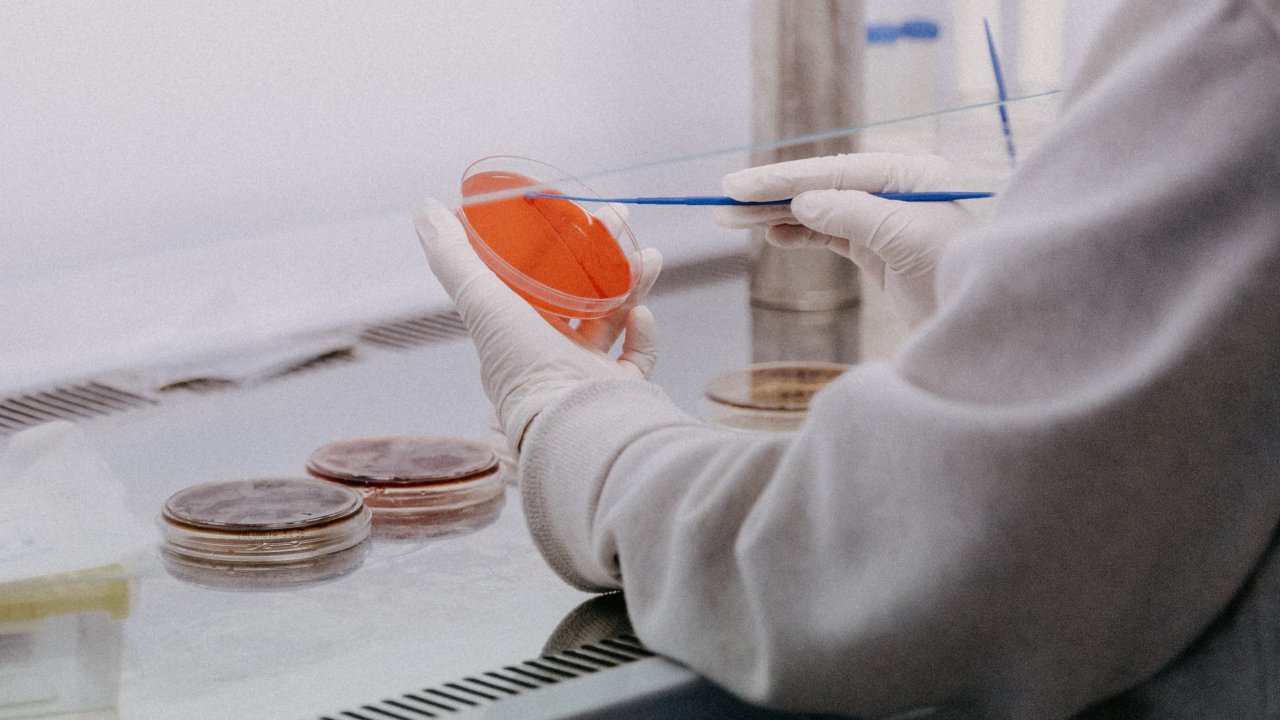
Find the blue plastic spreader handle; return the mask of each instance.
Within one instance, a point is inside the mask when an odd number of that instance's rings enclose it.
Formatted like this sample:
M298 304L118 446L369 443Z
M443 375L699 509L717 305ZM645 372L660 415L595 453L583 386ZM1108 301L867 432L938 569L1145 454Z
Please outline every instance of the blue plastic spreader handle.
M791 199L768 201L741 201L725 196L636 197L632 198L594 198L535 192L526 194L526 197L558 199L585 202L605 202L627 204L654 205L733 206L785 205L790 203ZM881 198L906 202L945 202L961 200L990 198L995 194L990 192L937 192L871 193Z

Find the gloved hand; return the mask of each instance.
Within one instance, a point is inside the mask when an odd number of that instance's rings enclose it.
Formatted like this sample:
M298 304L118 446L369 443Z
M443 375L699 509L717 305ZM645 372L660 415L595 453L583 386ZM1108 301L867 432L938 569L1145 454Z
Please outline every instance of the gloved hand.
M603 319L583 321L574 328L562 319L543 315L507 287L475 254L456 215L437 200L428 198L415 214L415 227L433 272L454 301L455 307L472 337L481 363L482 386L493 404L513 459L517 454L526 426L549 403L572 386L598 378L625 378L648 379L657 358L655 321L649 310L637 304L653 286L661 267L661 254L649 248L641 252L642 275L631 302ZM621 353L616 360L607 355L615 340L626 331Z
M716 223L731 228L766 227L766 240L781 247L824 246L850 259L889 293L908 324L913 326L932 314L936 306L933 278L938 254L948 238L975 221L975 216L960 202L911 203L874 197L871 192L910 192L946 189L949 172L947 162L938 156L867 153L811 158L757 167L729 174L722 180L725 193L744 202L794 198L789 206L733 206L717 208Z

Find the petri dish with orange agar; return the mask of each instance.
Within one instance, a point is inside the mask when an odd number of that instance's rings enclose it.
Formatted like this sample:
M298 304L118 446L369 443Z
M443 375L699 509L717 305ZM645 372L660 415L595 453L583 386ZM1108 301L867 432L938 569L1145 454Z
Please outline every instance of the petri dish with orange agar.
M713 378L704 387L702 413L706 419L716 424L737 429L771 432L789 432L799 428L807 416L810 403L815 394L850 368L846 364L804 361L757 363L729 371Z
M461 438L424 435L404 435L355 438L330 443L316 450L307 461L306 469L314 477L356 491L373 513L374 535L381 538L400 539L422 538L478 528L495 519L505 503L505 484L499 472L498 458L490 447L482 443Z
M359 494L309 477L219 481L201 484L177 492L166 501L161 514L161 556L169 573L180 579L202 585L238 589L267 588L303 584L338 577L360 566L367 551L371 525L371 512L365 508Z
M536 308L564 318L587 319L603 317L624 304L639 282L640 268L636 239L620 214L610 204L526 196L532 192L581 197L600 197L591 188L548 164L513 156L493 156L477 161L465 170L461 184L461 207L457 213L477 254L509 287Z

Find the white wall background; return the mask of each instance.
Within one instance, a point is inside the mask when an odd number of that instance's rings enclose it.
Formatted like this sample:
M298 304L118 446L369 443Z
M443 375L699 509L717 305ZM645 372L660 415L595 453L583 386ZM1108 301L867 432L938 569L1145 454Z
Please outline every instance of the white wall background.
M146 361L168 361L229 345L260 343L284 329L305 329L443 302L414 239L408 215L425 194L449 200L466 165L482 156L507 153L534 157L579 174L749 143L749 3L526 0L522 2L389 0L359 3L309 0L255 2L8 0L0 12L0 392ZM746 156L730 156L683 166L668 181L669 192L716 192L721 173L740 166ZM658 226L642 234L642 240L679 254L688 243ZM657 182L644 173L601 177L596 189L630 191L631 181Z
M747 6L739 2L433 2L390 0L362 3L303 0L237 2L36 0L0 3L0 159L0 273L25 273L310 224L338 222L411 208L423 193L449 194L466 163L488 154L511 151L586 170L740 142L746 138Z

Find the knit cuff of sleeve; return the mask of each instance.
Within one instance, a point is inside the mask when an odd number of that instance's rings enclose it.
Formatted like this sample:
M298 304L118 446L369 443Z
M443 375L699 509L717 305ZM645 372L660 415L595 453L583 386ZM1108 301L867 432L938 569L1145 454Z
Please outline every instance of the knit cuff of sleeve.
M697 424L697 420L677 408L656 385L643 381L611 379L589 383L562 394L533 419L527 430L519 460L520 482L524 511L534 542L552 569L569 584L589 592L617 589L621 584L616 554L610 547L597 547L593 532L598 505L605 480L616 458L629 444L655 430L676 425Z

